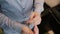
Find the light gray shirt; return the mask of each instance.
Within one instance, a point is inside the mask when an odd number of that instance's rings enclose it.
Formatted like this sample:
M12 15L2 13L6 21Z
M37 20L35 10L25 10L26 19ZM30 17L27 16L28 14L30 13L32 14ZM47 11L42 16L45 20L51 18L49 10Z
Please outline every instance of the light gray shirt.
M0 14L0 24L1 26L4 29L5 34L20 34L20 30L22 29L19 27L19 25L17 24L17 22L20 22L20 23L29 19L31 13L33 8L32 6L33 6L33 0L0 0L0 5L1 5L1 8L0 8L2 11L1 13L3 13L2 15ZM36 5L39 5L39 8L37 8L35 10L38 11L40 13L43 11L43 3L45 2L43 0L41 1L41 0L38 0L39 1L35 0L36 2L35 2L35 7ZM9 19L10 21L8 21ZM16 23L15 25L14 23ZM3 15L3 14L5 14ZM40 1L40 2L39 2ZM18 27L17 27L18 26ZM20 30L19 30L20 29Z

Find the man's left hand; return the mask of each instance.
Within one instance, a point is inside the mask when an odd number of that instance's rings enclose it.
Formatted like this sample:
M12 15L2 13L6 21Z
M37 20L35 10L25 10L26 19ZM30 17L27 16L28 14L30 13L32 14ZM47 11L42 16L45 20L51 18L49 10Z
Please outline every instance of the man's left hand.
M33 23L35 25L39 25L41 22L41 18L40 13L39 13L35 11L31 13L33 14L30 15L30 19L26 22L29 23Z

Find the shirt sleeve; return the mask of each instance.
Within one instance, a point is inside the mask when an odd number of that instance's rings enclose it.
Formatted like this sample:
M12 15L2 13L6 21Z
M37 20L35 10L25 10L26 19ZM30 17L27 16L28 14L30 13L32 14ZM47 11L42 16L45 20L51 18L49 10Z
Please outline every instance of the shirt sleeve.
M44 4L44 0L35 0L34 7L35 5L35 11L39 12L40 13L44 10L43 6Z
M21 32L22 24L19 23L15 21L10 19L3 14L0 13L0 27L4 25L2 24L6 24L8 27L13 29L17 31L17 32Z
M0 0L0 4L2 1L4 0Z

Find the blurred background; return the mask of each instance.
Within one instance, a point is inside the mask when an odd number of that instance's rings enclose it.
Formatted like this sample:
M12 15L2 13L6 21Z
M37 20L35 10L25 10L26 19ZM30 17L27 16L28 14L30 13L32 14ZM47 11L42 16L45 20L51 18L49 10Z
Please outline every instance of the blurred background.
M44 10L41 15L42 17L42 21L40 25L38 25L40 33L41 34L60 34L60 0L45 0L44 6Z
M39 34L60 34L60 0L43 0L45 1L44 6L44 10L41 14L42 21L40 25L38 25L39 30ZM0 34L4 34L4 32L2 28L0 28Z

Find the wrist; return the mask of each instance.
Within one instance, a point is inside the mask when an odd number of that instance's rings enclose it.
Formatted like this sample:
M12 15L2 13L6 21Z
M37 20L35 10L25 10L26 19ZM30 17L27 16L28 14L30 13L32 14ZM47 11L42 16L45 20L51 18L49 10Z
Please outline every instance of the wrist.
M33 12L39 15L42 14L40 12L36 11Z

